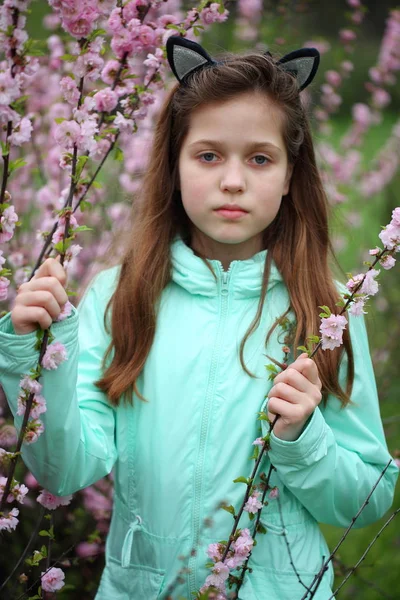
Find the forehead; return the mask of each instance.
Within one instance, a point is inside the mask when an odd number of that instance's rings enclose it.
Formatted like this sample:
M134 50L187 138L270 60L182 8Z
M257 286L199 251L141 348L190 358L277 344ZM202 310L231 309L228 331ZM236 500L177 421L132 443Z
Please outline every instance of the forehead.
M265 136L271 141L279 142L283 147L283 129L284 115L282 110L267 96L261 93L250 92L238 95L228 100L203 104L193 111L190 116L187 142L193 142L196 137L209 137L217 135L227 140L247 140L253 137Z

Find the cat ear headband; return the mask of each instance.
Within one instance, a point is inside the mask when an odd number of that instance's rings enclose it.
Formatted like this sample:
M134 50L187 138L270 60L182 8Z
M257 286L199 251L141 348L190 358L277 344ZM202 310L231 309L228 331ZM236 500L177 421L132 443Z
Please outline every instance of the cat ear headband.
M181 84L185 85L190 75L204 67L220 64L219 62L213 60L203 48L198 43L175 35L168 38L166 45L168 62L175 76ZM299 87L299 92L309 85L313 79L318 69L320 58L319 52L314 48L304 48L290 52L278 61L276 65L295 76ZM271 56L270 52L266 52L265 55Z

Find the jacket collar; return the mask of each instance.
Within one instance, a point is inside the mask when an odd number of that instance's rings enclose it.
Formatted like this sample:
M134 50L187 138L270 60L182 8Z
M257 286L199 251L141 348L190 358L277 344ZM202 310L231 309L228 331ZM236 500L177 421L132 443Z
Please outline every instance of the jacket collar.
M171 244L172 280L190 293L213 297L219 295L221 288L224 273L221 261L217 260L210 260L217 277L217 281L202 259L194 254L192 250L178 234ZM245 298L259 296L261 292L264 266L268 250L264 250L245 260L235 260L231 262L228 273L229 277L229 289L233 291L235 296ZM268 289L272 288L277 282L282 281L282 277L272 260Z

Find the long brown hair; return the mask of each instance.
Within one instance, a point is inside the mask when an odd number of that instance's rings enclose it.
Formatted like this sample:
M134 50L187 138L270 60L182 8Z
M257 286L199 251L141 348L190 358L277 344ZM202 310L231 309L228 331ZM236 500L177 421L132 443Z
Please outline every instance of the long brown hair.
M296 326L291 348L304 345L306 336L318 334L320 305L334 307L339 298L331 268L333 264L340 270L329 237L328 221L330 208L316 164L309 122L293 76L279 69L272 58L262 54L248 53L237 55L226 53L220 56L224 62L194 73L186 87L176 84L168 94L158 118L149 163L140 192L132 207L132 222L123 255L117 287L107 306L104 317L104 324L109 333L106 316L112 307L111 341L103 359L103 377L94 384L106 393L112 405L117 406L121 400L133 403L133 391L142 400L147 400L140 394L136 384L152 345L155 334L158 300L171 278L172 269L170 246L177 233L190 245L191 223L183 207L178 186L178 160L181 147L189 128L190 114L201 105L227 101L240 94L251 91L263 94L279 108L283 115L283 135L289 163L294 167L289 192L283 199L278 214L263 234L264 248L268 248L258 310L241 344L240 359L243 369L253 378L242 360L245 341L259 325L268 283L271 261L275 262L287 287ZM354 376L354 361L349 331L345 329L342 346L331 351L317 352L315 359L322 384L323 401L331 393L340 399L343 407L349 402ZM345 350L348 358L346 392L339 385L338 370ZM105 365L113 350L113 356L105 370ZM267 342L276 324L265 337ZM211 265L202 257L211 270Z

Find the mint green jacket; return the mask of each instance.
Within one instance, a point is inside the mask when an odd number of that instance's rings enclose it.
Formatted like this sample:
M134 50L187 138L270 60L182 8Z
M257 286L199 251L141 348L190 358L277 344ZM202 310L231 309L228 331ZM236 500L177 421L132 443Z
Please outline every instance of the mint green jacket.
M113 471L115 486L113 515L106 546L106 564L95 600L145 600L166 599L168 587L182 567L190 568L172 596L190 599L210 572L205 568L207 544L228 538L233 522L232 515L216 507L222 500L239 508L246 487L233 479L251 474L253 442L260 434L257 413L265 406L265 397L272 386L264 366L269 362L265 355L284 357L276 329L265 349L265 337L275 319L285 311L289 302L287 289L274 263L261 322L244 347L244 363L258 378L251 378L242 368L239 359L240 343L255 315L261 289L262 274L267 249L244 261L233 261L226 273L217 259L212 261L218 279L178 236L171 246L172 278L161 296L155 339L137 385L148 403L135 398L133 406L111 407L103 393L92 384L100 377L101 359L110 340L103 327L104 309L116 286L120 266L107 269L95 277L79 305L66 320L52 324L52 333L67 348L68 358L57 370L45 371L41 379L48 412L41 416L46 429L37 442L23 448L23 460L43 487L57 495L67 495L88 486ZM281 441L272 432L270 449L262 468L266 472L271 461L275 468L270 484L279 487L282 516L276 499L270 499L260 518L268 533L259 537L250 562L252 573L247 574L239 596L243 600L300 600L305 592L291 565L287 547L289 542L294 565L304 585L309 585L329 552L317 522L344 527L349 525L390 458L384 436L364 317L349 317L355 364L355 377L351 405L340 411L340 401L331 396L326 407L317 407L300 437L294 442ZM0 320L0 381L19 430L23 418L16 415L19 379L37 364L38 352L34 350L35 334L15 335L9 313ZM377 520L391 507L398 470L394 460L354 526L363 527ZM334 576L330 566L317 593L316 600L328 600ZM340 382L345 386L347 363L344 359L340 368ZM253 529L246 512L239 525ZM192 548L197 547L197 554L183 561L178 557L189 556ZM204 528L204 519L212 517L212 527Z

